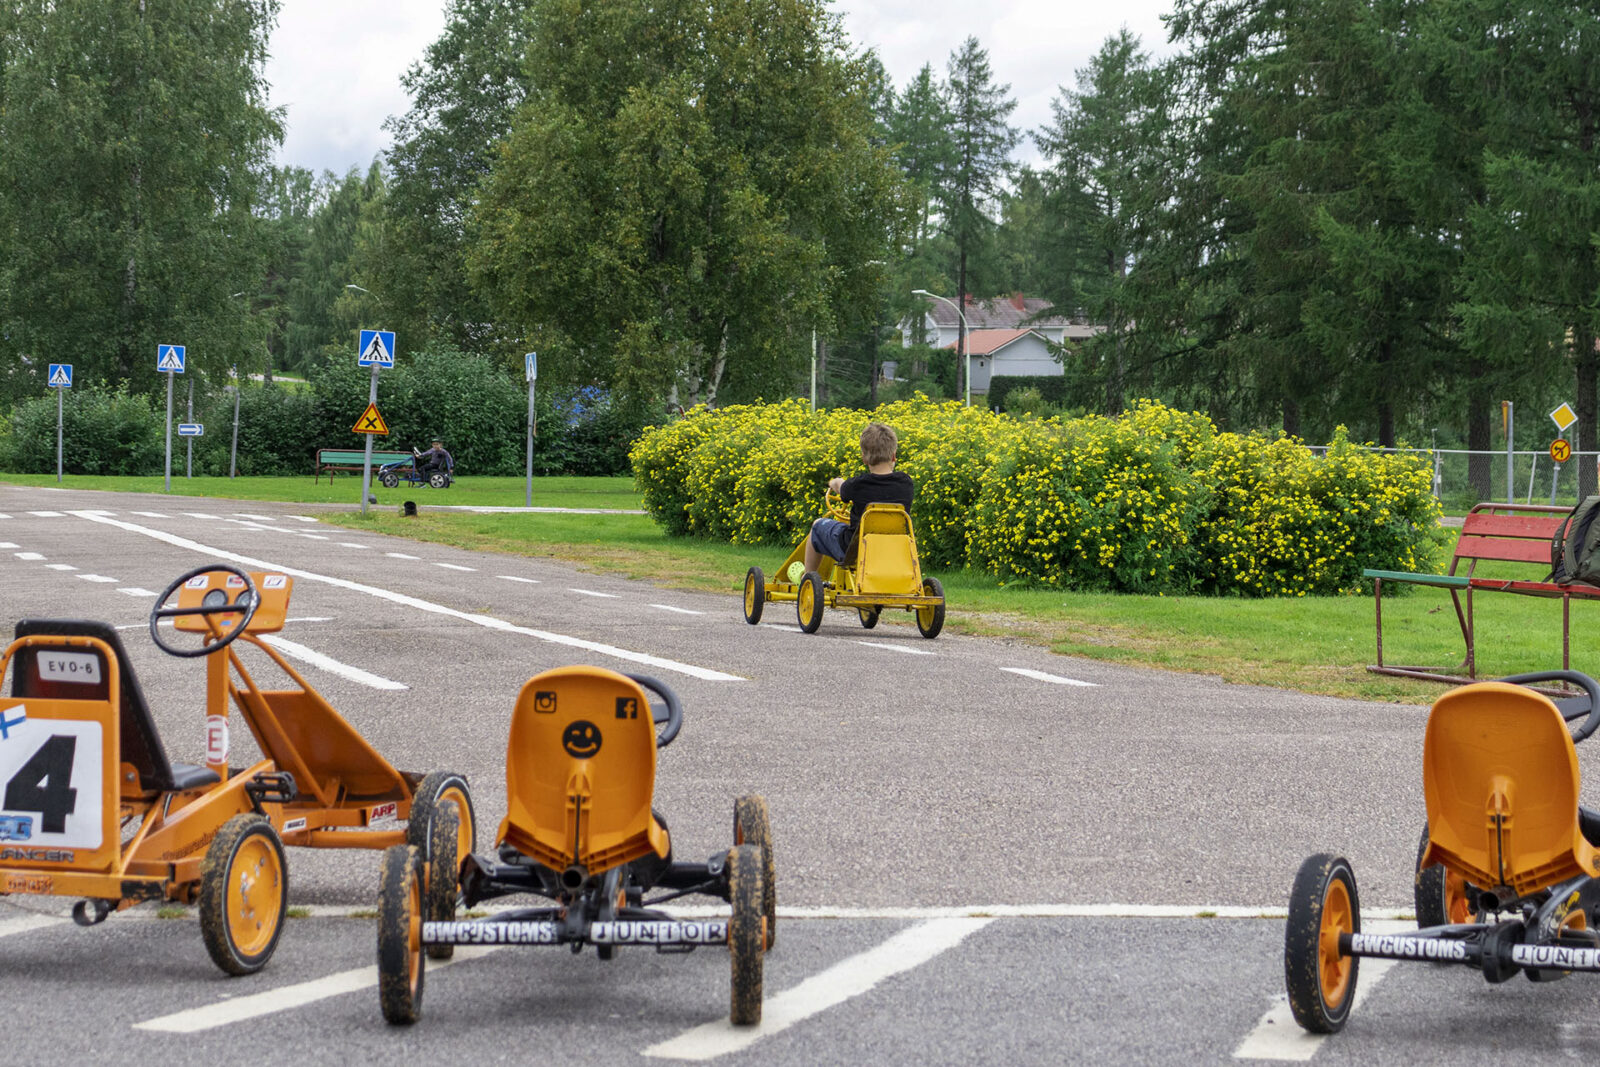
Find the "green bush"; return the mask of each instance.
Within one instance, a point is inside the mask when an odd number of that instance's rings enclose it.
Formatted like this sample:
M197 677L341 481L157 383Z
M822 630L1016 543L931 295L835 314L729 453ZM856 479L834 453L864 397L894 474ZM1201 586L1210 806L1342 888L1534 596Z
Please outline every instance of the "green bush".
M165 413L157 412L147 397L131 395L124 390L107 391L86 387L67 389L62 409L63 468L67 473L89 475L148 475L160 472L163 458L162 432ZM10 432L4 439L5 451L0 457L3 468L23 473L53 473L56 469L57 399L53 394L20 401L11 411Z

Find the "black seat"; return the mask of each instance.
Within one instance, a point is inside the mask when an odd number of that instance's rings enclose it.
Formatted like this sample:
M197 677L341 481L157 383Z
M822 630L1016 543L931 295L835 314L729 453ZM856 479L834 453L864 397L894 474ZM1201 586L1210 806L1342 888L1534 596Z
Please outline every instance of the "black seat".
M137 768L143 790L168 791L197 788L219 782L218 774L206 767L169 761L131 663L114 628L107 623L83 620L23 619L15 625L15 638L50 636L93 637L106 643L114 653L119 667L120 693L119 725L121 759ZM64 682L44 679L37 663L37 647L21 649L12 661L12 698L109 699L109 686L104 670L100 683Z

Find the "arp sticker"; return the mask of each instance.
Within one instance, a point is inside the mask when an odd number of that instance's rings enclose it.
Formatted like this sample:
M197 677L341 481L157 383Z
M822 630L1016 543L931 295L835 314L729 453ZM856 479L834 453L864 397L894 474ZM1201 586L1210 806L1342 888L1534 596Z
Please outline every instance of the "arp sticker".
M553 714L557 709L557 694L553 691L536 691L534 702L534 712L544 714Z
M102 681L101 660L97 654L90 652L63 652L43 650L36 657L42 680L89 684L97 684Z
M287 579L286 575L265 575L262 582L262 588L268 590L281 589L286 587Z
M242 589L246 587L246 583L244 579L236 575L228 575L226 579L226 584L228 588L238 589Z
M562 743L567 753L577 759L590 759L599 752L602 744L602 736L597 726L586 720L576 720L568 724L563 732Z
M368 820L369 824L385 821L393 821L397 816L398 807L396 802L390 802L383 804L377 805L370 809Z
M207 588L209 584L209 578L207 574L202 574L189 579L185 584L185 588L194 589L200 589Z

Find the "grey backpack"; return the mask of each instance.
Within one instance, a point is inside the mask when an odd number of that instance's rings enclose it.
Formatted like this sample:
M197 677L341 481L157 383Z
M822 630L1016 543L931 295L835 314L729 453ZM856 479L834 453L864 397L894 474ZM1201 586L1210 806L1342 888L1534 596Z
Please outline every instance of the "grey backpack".
M1578 582L1600 586L1600 516L1600 494L1583 499L1563 520L1552 536L1551 547L1552 572L1547 580L1563 585Z

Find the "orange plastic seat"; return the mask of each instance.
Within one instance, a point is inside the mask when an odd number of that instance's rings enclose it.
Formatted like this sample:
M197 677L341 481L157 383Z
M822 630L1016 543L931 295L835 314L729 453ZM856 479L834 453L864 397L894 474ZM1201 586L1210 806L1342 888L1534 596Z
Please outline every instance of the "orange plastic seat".
M1579 766L1568 726L1550 698L1525 687L1502 682L1482 682L1451 690L1435 702L1425 731L1424 784L1430 838L1419 867L1440 863L1485 890L1506 886L1521 897L1572 877L1600 875L1594 847L1584 838L1579 825Z

